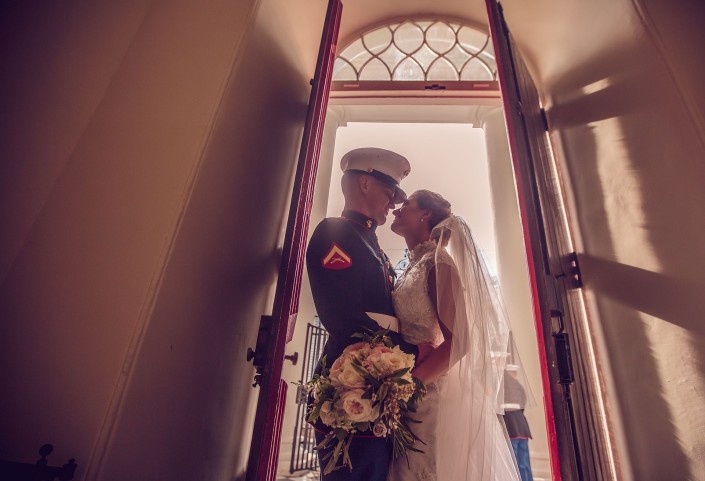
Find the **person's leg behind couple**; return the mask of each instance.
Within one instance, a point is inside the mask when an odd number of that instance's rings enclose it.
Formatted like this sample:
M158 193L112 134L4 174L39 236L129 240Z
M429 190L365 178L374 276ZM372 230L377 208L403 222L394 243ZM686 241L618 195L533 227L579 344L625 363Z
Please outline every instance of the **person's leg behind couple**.
M528 443L528 439L524 438L516 438L510 440L514 451L520 474L522 481L533 481L533 477L531 469Z
M347 467L341 467L327 475L322 475L322 481L386 481L388 468L392 454L392 447L390 442L384 438L358 436L351 443L349 452L352 465L352 471ZM321 461L335 446L334 442L327 448L318 452L321 472L325 469L327 461ZM325 437L323 433L316 431L316 440L319 444ZM342 461L342 454L339 463Z

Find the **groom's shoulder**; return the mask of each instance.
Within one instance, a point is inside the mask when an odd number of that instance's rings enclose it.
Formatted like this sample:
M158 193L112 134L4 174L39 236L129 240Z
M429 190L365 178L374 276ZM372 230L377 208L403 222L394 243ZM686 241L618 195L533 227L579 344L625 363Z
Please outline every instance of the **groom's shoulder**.
M316 227L310 239L308 249L308 253L316 252L319 250L328 248L333 243L339 244L345 239L349 238L351 234L349 225L344 219L331 217L323 219Z
M341 228L345 227L349 225L348 221L341 217L326 217L318 224L317 228Z
M352 230L350 224L344 219L337 217L330 217L322 220L316 227L312 236L312 240L317 239L335 238L339 236L349 236Z

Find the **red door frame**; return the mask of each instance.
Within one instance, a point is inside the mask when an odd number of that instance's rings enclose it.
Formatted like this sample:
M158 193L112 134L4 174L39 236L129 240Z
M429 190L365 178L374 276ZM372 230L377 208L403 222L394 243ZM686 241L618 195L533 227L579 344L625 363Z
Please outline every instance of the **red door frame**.
M503 20L496 0L486 0L490 33L493 42L497 63L497 74L499 79L510 150L514 169L514 175L525 246L535 324L543 386L545 415L547 428L550 460L553 480L561 481L560 461L551 387L552 383L549 375L543 320L549 314L547 304L541 301L547 297L547 293L537 281L537 265L542 265L543 259L538 245L540 241L539 226L539 216L531 199L533 195L531 181L527 179L528 175L522 175L526 169L521 160L527 152L515 140L520 133L518 123L512 114L517 108L518 101L511 88L516 82L513 76L512 66L508 63L509 51L504 38Z
M565 273L565 269L552 269L551 264L559 264L555 249L549 249L547 241L547 225L543 216L551 216L550 208L544 214L541 197L549 194L537 180L544 163L550 162L545 137L547 126L539 102L538 92L508 31L498 0L486 0L490 31L494 46L510 149L524 238L542 377L546 423L548 432L549 452L553 479L570 481L582 479L585 472L581 467L581 454L577 440L571 388L573 377L568 341L564 332L563 317L571 317L561 300L568 288L576 288L563 281L557 281L558 271ZM554 318L559 318L559 330L554 332Z
M298 308L306 241L313 198L313 193L323 132L342 9L342 0L329 0L294 184L272 316L263 316L256 350L250 353L258 372L255 380L262 386L258 402L246 479L250 481L274 481L276 470L286 391L286 384L281 378L285 346L292 336ZM508 131L528 263L541 366L552 475L554 480L577 480L569 424L561 412L561 391L556 389L557 375L548 363L555 365L555 350L551 342L551 316L546 285L540 280L542 267L546 260L541 247L541 215L530 169L521 159L531 154L519 140L525 136L521 126L520 100L514 93L517 89L508 42L504 35L503 20L496 0L486 0L491 35L495 49L506 122Z
M312 87L292 195L284 242L279 276L275 293L272 316L262 316L256 349L248 353L248 359L252 359L257 369L256 383L260 383L260 394L258 400L246 477L246 481L275 481L281 431L286 395L286 384L281 378L286 343L291 339L298 310L300 289L304 265L305 249L324 125L342 10L342 0L329 0Z

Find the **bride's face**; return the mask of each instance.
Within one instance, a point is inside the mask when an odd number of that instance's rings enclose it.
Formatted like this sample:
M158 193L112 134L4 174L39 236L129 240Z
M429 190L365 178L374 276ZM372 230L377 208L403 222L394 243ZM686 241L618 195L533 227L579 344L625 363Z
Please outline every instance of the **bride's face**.
M394 219L391 225L391 230L397 234L403 236L407 234L419 232L425 230L425 223L429 215L428 211L420 208L417 201L415 194L412 194L400 207L392 212Z

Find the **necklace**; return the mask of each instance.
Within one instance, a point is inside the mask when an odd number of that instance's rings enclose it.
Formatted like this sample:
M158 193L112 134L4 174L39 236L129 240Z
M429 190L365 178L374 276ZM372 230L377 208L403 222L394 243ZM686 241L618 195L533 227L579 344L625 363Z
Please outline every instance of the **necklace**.
M435 251L437 245L434 240L427 240L415 246L409 253L409 263L405 270L399 277L396 284L397 288L402 286L407 278L407 276L420 261L426 253Z
M435 250L436 246L436 242L430 239L423 242L414 247L412 251L410 251L409 256L410 264L413 263L415 264L423 255L432 250Z

